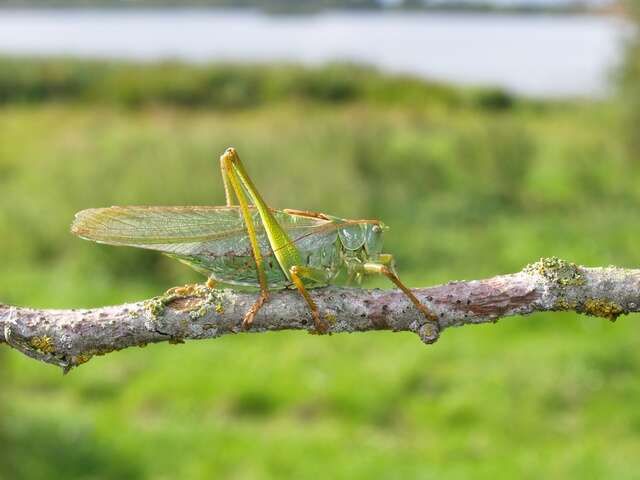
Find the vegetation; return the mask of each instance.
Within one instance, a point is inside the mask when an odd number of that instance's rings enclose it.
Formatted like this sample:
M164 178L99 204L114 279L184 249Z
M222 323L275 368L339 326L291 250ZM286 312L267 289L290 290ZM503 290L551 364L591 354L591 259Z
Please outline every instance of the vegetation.
M216 159L226 146L235 145L272 206L319 210L349 217L377 217L390 224L386 245L398 258L400 272L412 287L515 271L540 257L556 255L580 264L635 266L638 262L640 167L620 146L616 105L581 103L538 103L505 97L499 92L459 90L405 78L387 78L369 70L341 65L313 71L289 67L201 67L4 60L0 69L0 256L0 298L3 302L44 307L86 307L147 298L177 284L203 280L190 269L156 253L96 245L72 237L67 230L75 210L114 204L219 204L224 200ZM157 345L98 358L64 378L55 370L1 348L0 478L312 478L329 475L333 478L633 478L640 468L640 444L639 331L633 318L620 318L616 324L568 313L513 319L496 325L450 330L434 348L426 348L412 335L384 333L322 337L293 333L246 335L180 345Z
M631 157L635 157L640 149L640 81L640 35L637 34L630 37L627 44L625 60L619 74L620 85L619 94L619 103L622 109L624 120L624 136L625 144ZM625 3L629 16L634 20L637 25L640 25L640 3L630 0Z
M388 105L439 106L473 106L490 109L503 109L511 107L516 100L508 93L498 89L470 89L462 91L434 82L427 82L410 77L390 77L382 75L372 68L345 64L335 64L319 69L311 69L290 65L270 66L232 65L213 65L197 68L174 62L147 65L119 62L108 63L73 60L26 60L0 56L0 103L30 103L53 102L100 104L133 108L159 105L203 109L245 109L286 101L338 104L360 102Z

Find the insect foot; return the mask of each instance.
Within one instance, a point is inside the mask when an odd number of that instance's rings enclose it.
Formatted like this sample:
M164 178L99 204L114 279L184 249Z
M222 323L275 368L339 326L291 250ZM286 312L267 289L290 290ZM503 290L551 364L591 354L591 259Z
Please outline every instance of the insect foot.
M240 328L244 331L250 330L252 326L257 312L262 305L259 299L246 313L244 317Z
M325 334L328 332L330 326L328 322L321 318L321 317L318 312L313 312L312 311L314 320L315 328L315 332L313 333L322 334L320 335Z
M241 330L243 331L247 331L251 328L255 316L255 312L251 311L249 311L245 316L243 319L241 326Z
M313 335L323 335L328 333L332 324L328 321L323 319L318 310L311 310L311 314L313 321L314 327L308 330L309 333Z

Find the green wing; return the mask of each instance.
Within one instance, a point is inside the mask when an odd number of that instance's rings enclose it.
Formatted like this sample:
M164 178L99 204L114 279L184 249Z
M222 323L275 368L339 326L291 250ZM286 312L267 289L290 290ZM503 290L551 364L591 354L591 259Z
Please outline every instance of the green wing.
M82 238L111 245L123 245L155 250L182 256L199 256L214 257L226 255L247 256L251 255L251 248L239 207L219 207L197 206L173 207L116 207L83 210L76 215L70 231ZM279 211L274 211L277 220L301 249L310 250L336 242L337 229L332 227L333 222L325 219L294 215ZM257 210L252 208L252 216L261 249L265 255L272 253L269 243Z

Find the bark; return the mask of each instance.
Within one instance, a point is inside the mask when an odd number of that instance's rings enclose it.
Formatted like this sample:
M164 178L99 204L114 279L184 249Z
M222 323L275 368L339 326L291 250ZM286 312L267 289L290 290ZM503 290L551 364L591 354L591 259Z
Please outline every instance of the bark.
M330 287L312 290L312 295L325 319L330 325L329 333L382 330L415 332L424 343L434 343L446 328L471 324L494 322L503 317L546 311L574 311L615 321L620 315L640 311L640 270L616 268L586 268L555 258L547 258L526 267L521 272L480 280L451 282L444 285L413 290L417 297L438 316L437 325L425 319L399 290L388 291ZM204 284L171 289L162 296L136 303L90 309L46 310L0 305L0 341L35 359L60 366L66 371L89 360L94 356L129 347L164 341L179 342L189 339L204 339L242 332L241 325L245 313L255 300L257 295L229 290L210 290ZM267 303L258 314L249 333L288 329L313 331L313 323L307 305L296 291L272 292Z

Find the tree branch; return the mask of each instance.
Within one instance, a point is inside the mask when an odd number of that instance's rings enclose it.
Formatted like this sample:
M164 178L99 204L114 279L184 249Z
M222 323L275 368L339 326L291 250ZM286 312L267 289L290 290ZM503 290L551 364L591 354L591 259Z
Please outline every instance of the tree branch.
M541 311L573 311L614 320L620 315L640 311L640 270L615 268L586 268L555 258L547 258L526 267L520 272L481 280L454 282L439 286L414 290L416 296L438 315L438 328L421 316L401 292L330 287L313 290L312 294L332 333L378 330L413 331L427 344L437 341L441 331L449 327L498 321L499 318ZM42 310L0 305L0 341L35 359L60 366L66 371L87 361L94 356L129 347L164 341L181 342L187 339L203 339L241 332L243 315L255 300L255 295L228 290L209 290L206 286L198 285L171 289L162 296L142 302L90 309ZM313 331L313 322L305 302L296 291L283 291L274 293L256 317L250 332L293 329Z

